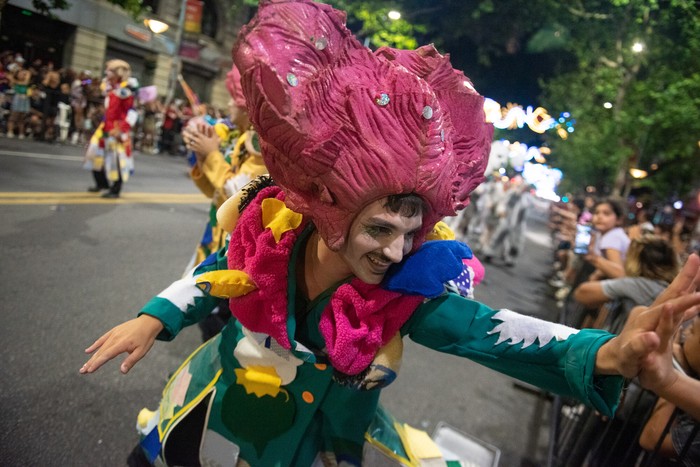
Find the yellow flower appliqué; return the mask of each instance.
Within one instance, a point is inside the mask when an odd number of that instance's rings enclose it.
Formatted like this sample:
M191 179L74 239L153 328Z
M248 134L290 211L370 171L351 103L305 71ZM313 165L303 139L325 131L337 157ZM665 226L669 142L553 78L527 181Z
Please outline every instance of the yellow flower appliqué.
M279 242L281 237L284 232L295 229L301 225L302 219L302 215L287 208L283 201L272 198L268 198L262 201L262 220L264 228L270 228L276 241Z
M236 382L244 387L248 395L252 393L259 397L267 395L275 398L281 390L281 379L277 374L274 368L270 367L254 366L244 368L234 369L237 378Z

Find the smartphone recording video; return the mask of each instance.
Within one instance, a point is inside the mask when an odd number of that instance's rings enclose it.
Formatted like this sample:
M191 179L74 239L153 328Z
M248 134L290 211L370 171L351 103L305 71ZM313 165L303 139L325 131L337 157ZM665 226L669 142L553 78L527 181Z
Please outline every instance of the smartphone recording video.
M573 248L574 253L582 255L588 254L590 241L591 241L591 226L578 224L575 239L574 250Z

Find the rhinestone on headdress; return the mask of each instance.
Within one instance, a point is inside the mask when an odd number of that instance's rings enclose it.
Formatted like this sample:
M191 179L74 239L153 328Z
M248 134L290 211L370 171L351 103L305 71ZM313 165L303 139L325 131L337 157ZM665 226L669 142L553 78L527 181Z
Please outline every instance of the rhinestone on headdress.
M292 73L288 73L286 77L287 81L292 87L296 87L298 84L298 78Z
M380 106L384 106L388 105L390 101L390 96L386 93L382 93L378 95L380 96L375 97L375 102Z
M444 142L445 138L445 133L444 129L442 129L440 135L441 141Z
M422 115L425 119L431 119L433 115L433 110L431 106L426 106L423 108Z
M321 37L317 39L316 38L315 45L316 49L319 50L323 50L327 47L328 43L327 39L325 37Z

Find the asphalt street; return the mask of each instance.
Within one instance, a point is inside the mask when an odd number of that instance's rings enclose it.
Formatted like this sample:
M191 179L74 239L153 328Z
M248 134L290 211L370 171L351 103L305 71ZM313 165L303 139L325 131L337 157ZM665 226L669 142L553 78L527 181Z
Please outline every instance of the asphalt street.
M91 376L79 375L78 370L86 360L84 349L110 327L134 316L145 302L181 275L207 220L208 204L188 178L184 157L136 154L136 171L119 200L106 200L85 191L92 182L90 173L81 168L83 147L0 138L0 275L2 322L0 333L0 466L121 466L137 440L135 428L136 415L142 407L155 408L169 373L201 342L197 329L187 329L173 342L156 344L151 351L128 375L119 374L119 358ZM402 370L397 380L382 394L382 402L397 418L431 433L440 421L501 449L501 466L542 464L546 453L549 404L545 398L516 386L513 380L466 360L422 348L406 339ZM552 320L558 312L548 297L545 279L551 265L551 248L541 212L529 218L526 250L516 266L508 269L497 262L486 266L486 280L476 289L476 298L495 309L502 307Z

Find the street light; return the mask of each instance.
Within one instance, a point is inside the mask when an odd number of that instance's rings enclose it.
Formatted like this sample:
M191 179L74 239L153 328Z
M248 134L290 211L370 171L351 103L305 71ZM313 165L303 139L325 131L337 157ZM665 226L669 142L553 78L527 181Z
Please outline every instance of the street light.
M635 41L631 49L634 53L641 53L644 49L644 45L643 43L639 41Z
M392 10L388 12L388 15L387 15L390 20L397 20L401 18L401 14L400 12L395 10Z
M162 21L155 19L144 19L144 23L153 33L157 34L161 34L169 29L169 25Z
M635 168L631 168L630 167L629 172L632 177L636 179L642 179L647 177L648 173L649 172L639 169Z

